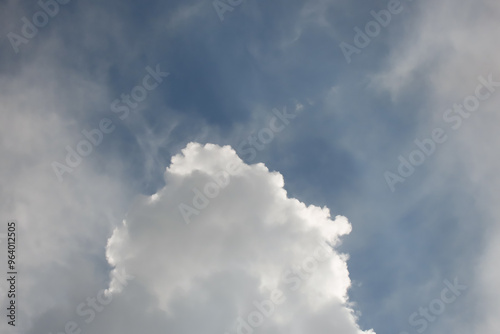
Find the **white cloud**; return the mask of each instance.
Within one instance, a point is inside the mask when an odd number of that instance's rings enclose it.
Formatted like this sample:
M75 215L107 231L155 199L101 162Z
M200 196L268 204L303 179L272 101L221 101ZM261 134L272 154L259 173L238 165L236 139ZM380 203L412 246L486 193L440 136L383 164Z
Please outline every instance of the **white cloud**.
M3 102L0 108L0 173L2 177L0 188L0 216L18 221L18 250L19 278L17 282L18 296L18 310L16 327L9 326L5 321L0 322L0 333L28 333L30 329L48 333L50 328L54 333L59 325L50 326L50 322L67 321L74 315L65 315L65 310L73 310L87 291L98 291L97 287L107 276L106 268L99 268L105 263L104 250L107 238L111 232L111 223L105 214L117 209L117 203L123 203L127 193L119 182L93 170L93 161L87 159L78 170L68 176L65 182L59 183L51 167L51 161L64 159L66 145L72 145L82 138L81 131L88 126L78 123L80 111L95 112L93 107L110 105L105 87L93 82L84 74L78 75L74 71L55 68L50 42L35 62L28 62L13 76L4 75L0 80L0 98ZM4 308L9 301L5 293L5 284L0 286L0 307ZM120 163L111 157L108 161L113 167ZM0 264L3 269L6 256L1 255ZM96 93L87 95L81 92L91 92ZM5 229L5 221L1 229Z
M276 306L274 313L255 331L261 333L363 333L356 324L356 317L348 305L347 291L350 285L345 255L337 252L331 247L339 244L339 238L352 230L346 217L338 216L332 220L328 209L305 205L297 200L287 198L282 175L269 171L263 164L245 165L230 147L190 143L181 153L173 157L172 164L165 173L166 186L152 198L144 197L137 201L121 226L116 229L108 242L107 253L109 261L118 270L134 277L134 283L158 299L149 299L147 305L141 304L144 309L162 311L170 329L198 328L210 333L234 333L238 317L245 319L255 310L254 302L270 299L273 290L279 289L287 300ZM186 225L177 208L179 203L191 201L193 187L205 184L230 162L239 166L239 170L193 224ZM113 292L124 299L132 290L124 289ZM298 267L302 267L300 273L291 272ZM118 283L112 280L110 290ZM185 319L196 319L196 324ZM330 254L325 257L325 248ZM220 311L215 317L214 310Z

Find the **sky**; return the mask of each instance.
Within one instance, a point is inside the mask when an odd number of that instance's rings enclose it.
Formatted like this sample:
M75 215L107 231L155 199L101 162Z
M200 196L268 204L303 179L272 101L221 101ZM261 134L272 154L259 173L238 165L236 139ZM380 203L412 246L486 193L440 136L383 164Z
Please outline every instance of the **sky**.
M498 42L500 2L492 0L407 0L373 1L321 0L289 1L228 0L148 1L7 0L0 2L0 268L1 334L133 334L137 333L282 334L380 334L497 333L500 321L499 219L500 160L496 149L499 142L500 66ZM17 273L8 275L9 254Z

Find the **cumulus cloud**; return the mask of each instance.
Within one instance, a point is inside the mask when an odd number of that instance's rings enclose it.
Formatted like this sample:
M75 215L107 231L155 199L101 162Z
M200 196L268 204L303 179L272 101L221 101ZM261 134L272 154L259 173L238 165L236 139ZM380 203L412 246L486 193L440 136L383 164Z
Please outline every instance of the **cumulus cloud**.
M181 153L173 157L171 166L167 168L165 175L166 186L150 197L145 196L136 201L120 226L115 229L107 245L107 257L114 274L133 276L133 288L125 287L114 277L111 282L109 292L124 299L138 288L154 298L142 298L141 306L152 314L161 314L168 333L175 329L178 333L201 331L212 333L374 333L361 330L347 295L350 284L346 255L336 251L341 236L350 233L351 227L346 217L338 216L332 219L328 209L305 204L287 196L282 175L268 170L263 164L246 165L229 146L190 143ZM203 194L203 186L212 182L230 164L231 170L216 196L206 197L208 204L193 220L191 224L186 224L178 208L181 203L191 204L197 189Z

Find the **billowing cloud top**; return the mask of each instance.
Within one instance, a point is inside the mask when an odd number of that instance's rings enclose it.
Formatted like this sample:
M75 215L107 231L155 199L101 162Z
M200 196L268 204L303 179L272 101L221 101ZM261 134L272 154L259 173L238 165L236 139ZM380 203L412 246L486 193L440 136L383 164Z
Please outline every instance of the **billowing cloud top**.
M348 234L352 228L345 217L339 216L332 220L328 209L305 204L287 196L282 175L268 170L263 164L246 165L229 146L191 143L172 159L172 163L165 173L166 186L150 197L144 197L136 202L121 226L116 228L108 242L107 255L109 263L114 266L113 275L127 275L132 281L153 296L143 308L164 314L166 332L189 333L263 333L374 333L360 330L347 298L350 281L346 264L347 256L334 251L340 236ZM125 296L130 292L116 276L111 282L108 293Z

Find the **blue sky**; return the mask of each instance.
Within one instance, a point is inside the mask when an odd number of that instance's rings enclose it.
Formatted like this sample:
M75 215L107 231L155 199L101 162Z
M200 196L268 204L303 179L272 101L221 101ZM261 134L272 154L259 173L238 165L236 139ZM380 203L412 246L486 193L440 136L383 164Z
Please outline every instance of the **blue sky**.
M325 0L264 2L245 0L219 17L212 1L102 1L57 3L50 1L46 23L28 38L24 26L42 7L35 2L4 1L1 6L0 79L2 105L0 211L3 217L19 221L20 261L26 273L19 282L18 327L1 322L0 329L14 333L56 333L74 318L84 333L129 333L168 330L183 332L221 328L230 320L207 311L215 308L235 317L258 285L253 279L269 282L273 279L265 258L244 274L227 268L235 259L221 255L219 262L207 263L206 272L194 270L202 252L196 245L220 242L226 253L243 254L247 243L268 250L284 263L299 261L317 235L342 236L332 254L349 268L313 273L323 278L288 303L282 319L292 314L298 325L280 323L276 316L254 332L367 333L495 333L499 308L496 261L498 253L498 169L500 162L496 153L499 95L496 80L500 81L495 39L500 8L493 0L466 1L458 5L448 0L359 1ZM177 206L182 202L192 205L193 188L201 188L224 162L241 160L243 171L189 224L183 223ZM117 300L104 308L103 316L87 324L73 311L85 297L94 295L104 288ZM67 163L68 147L77 151L85 130L101 129L102 138L74 168ZM419 148L415 141L434 143L407 177L398 172L401 157L408 162ZM293 309L316 292L330 289L347 292L347 296L324 293L332 300L315 302L325 308ZM447 308L416 326L408 317L436 301ZM391 8L399 8L372 38L365 25L374 19L372 12L389 13ZM119 270L139 273L146 268L153 272L135 279L123 289L113 289ZM441 291L454 279L467 287L453 302L443 304ZM345 216L353 230L349 234L313 225L314 218L341 225ZM259 225L284 215L288 219L280 235ZM181 256L172 254L180 249L163 245L163 240L183 240L189 249ZM126 94L145 98L119 104L130 112L112 110L112 103ZM220 291L223 272L241 301ZM339 44L346 43L358 49L348 62ZM365 48L356 44L356 27L371 41ZM161 277L185 292L176 294L157 282ZM255 229L246 230L232 220L253 221L258 218ZM161 252L166 252L165 268L154 273ZM331 221L315 212L315 207L330 209ZM257 141L253 156L241 150L251 147L249 135ZM302 212L292 198L308 206L306 218L301 218ZM103 134L101 120L109 120L112 131ZM405 182L388 183L387 171ZM173 278L171 271L179 265L186 271ZM447 139L438 143L433 134L436 129ZM293 229L316 226L299 236ZM146 202L155 193L162 205ZM277 195L282 187L287 191L287 201ZM65 171L54 169L54 162L67 166ZM271 123L284 125L281 131L272 130ZM196 298L208 292L206 305ZM284 122L276 113L293 115ZM273 138L262 144L266 130ZM284 186L275 177L275 171L283 176ZM1 305L9 303L2 290ZM14 34L26 42L13 42ZM214 222L224 221L224 231ZM190 315L200 327L190 324ZM231 146L233 153L219 147Z

